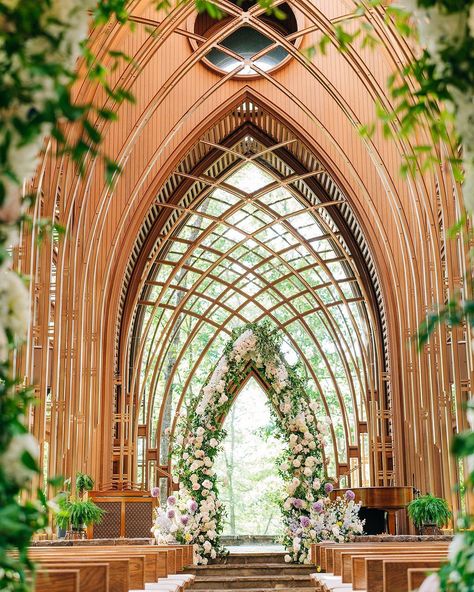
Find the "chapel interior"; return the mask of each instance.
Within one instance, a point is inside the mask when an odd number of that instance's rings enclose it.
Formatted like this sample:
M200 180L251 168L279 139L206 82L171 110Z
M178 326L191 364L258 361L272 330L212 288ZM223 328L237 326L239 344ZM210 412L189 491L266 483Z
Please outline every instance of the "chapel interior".
M409 592L444 565L460 516L472 510L472 494L460 485L471 469L465 459L453 454L452 439L470 428L465 410L474 388L472 322L438 323L421 346L418 336L429 315L455 298L473 298L469 273L471 244L456 225L462 218L470 228L461 183L452 166L453 147L440 137L433 147L439 159L417 175L399 173L421 145L434 144L428 127L416 129L416 141L400 132L400 117L377 123L377 111L393 112L396 98L386 82L418 49L413 41L403 37L385 13L390 2L367 2L364 17L375 43L356 38L341 50L338 44L339 23L354 32L359 25L353 0L289 0L272 4L250 0L215 0L216 13L193 2L155 4L147 0L128 1L128 24L112 19L99 27L89 23L88 48L107 71L107 87L125 89L133 99L116 102L88 71L92 65L81 56L75 66L80 75L72 88L73 101L114 113L92 123L102 137L100 154L86 156L82 170L54 136L45 138L35 175L24 183L23 191L34 196L12 253L12 268L28 280L30 315L26 338L9 356L18 385L31 387L35 403L29 406L23 423L39 444L39 469L25 498L33 499L37 487L51 500L62 490L69 502L91 501L103 514L84 528L62 527L50 510L49 526L35 534L29 553L40 569L32 587L39 592L109 592L209 590ZM345 538L321 525L321 508L337 499L351 508L360 501L360 532ZM449 516L442 527L420 528L406 506L427 493L444 501ZM290 455L282 428L297 425L289 430L311 458ZM309 474L312 489L307 498L294 493ZM73 139L78 127L67 122L62 133ZM201 512L200 537L189 526ZM338 533L349 519L347 513L334 524ZM51 220L53 231L43 234L43 220ZM287 487L286 502L277 499L282 487ZM192 471L210 479L208 488Z

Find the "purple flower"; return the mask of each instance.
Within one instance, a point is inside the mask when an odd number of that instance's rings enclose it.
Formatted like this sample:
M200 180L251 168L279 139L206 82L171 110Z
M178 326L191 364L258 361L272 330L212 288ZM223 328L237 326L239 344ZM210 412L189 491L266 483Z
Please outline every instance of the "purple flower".
M174 506L176 503L176 497L172 495L167 498L167 504L171 506Z
M299 529L299 524L297 520L292 519L289 524L290 529L292 533L296 533Z
M174 519L175 517L175 510L173 509L169 509L167 512L167 517L170 519Z
M187 515L182 515L181 518L181 522L183 526L186 526L188 524L189 520L189 516Z
M324 488L326 493L328 494L332 492L334 488L334 487L330 482L326 483Z
M198 506L197 502L194 500L192 499L187 502L187 507L189 512L193 514L197 510Z
M356 497L354 492L352 490L348 490L345 492L345 496L346 500L351 501L353 501L355 498Z
M309 518L306 516L301 516L300 519L300 523L303 528L305 528L309 527L311 523Z
M157 497L159 496L160 491L159 487L155 487L157 486L153 487L152 487L150 492L151 496L156 498Z
M303 500L299 499L300 498L295 498L292 503L295 509L301 509L303 506Z
M323 506L322 502L318 501L312 504L312 508L315 512L320 513L323 511Z

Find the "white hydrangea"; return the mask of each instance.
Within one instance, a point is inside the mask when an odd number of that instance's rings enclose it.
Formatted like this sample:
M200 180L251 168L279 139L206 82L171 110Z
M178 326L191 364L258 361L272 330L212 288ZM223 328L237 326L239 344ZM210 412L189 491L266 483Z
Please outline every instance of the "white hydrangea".
M32 434L28 433L21 434L15 434L11 439L7 449L0 457L0 465L6 478L13 483L22 487L26 485L37 472L23 463L23 456L26 451L36 463L39 458L39 444Z
M22 280L15 272L8 270L2 270L0 273L0 325L12 332L15 337L20 338L24 337L28 327L30 319L30 305L29 294Z
M2 362L6 361L8 357L9 347L8 340L5 332L2 326L0 324L0 362Z

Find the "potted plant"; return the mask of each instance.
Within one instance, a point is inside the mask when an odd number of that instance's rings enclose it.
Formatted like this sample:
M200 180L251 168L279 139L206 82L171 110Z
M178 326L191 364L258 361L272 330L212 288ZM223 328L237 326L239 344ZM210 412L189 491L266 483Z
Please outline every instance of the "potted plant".
M85 492L92 490L94 485L94 481L89 475L78 472L75 480L78 497L71 497L70 490L63 492L58 501L59 509L56 515L56 521L57 525L60 530L67 530L66 538L85 538L87 526L100 522L105 512L97 506L92 500L84 499Z
M452 515L446 500L429 494L418 497L408 504L407 508L409 516L415 525L419 530L421 534L441 534L440 529L447 524Z
M99 523L103 517L104 511L96 505L93 501L80 499L76 498L68 499L67 506L67 511L72 529L73 538L85 538L86 529L88 525Z
M58 531L58 538L63 539L67 536L67 532L69 528L69 514L67 510L67 501L69 500L70 492L70 487L65 481L65 490L61 491L58 495L57 500L59 508L59 511L56 512L55 517L56 524ZM70 485L70 480L68 480L69 484Z
M76 477L76 489L78 493L80 498L82 499L85 492L93 489L94 485L94 481L91 476L81 472L77 472Z

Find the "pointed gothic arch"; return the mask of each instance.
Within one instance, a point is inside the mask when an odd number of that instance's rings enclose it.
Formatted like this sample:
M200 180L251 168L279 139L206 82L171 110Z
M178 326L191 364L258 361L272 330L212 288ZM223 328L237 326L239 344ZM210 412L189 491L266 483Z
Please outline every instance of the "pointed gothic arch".
M118 388L130 393L126 399L133 402L134 417L120 409L121 395L116 396L116 413L126 418L127 426L116 424L116 436L126 434L131 444L124 446L115 479L126 474L132 483L136 478L136 466L141 462L143 467L139 482L145 485L160 478L170 479L170 467L166 460L168 450L164 431L169 422L173 433L175 424L175 414L186 396L181 397L171 414L166 402L176 374L172 369L162 388L166 391L156 417L149 402L142 403L148 396L138 374L143 360L144 342L139 331L149 332L150 316L145 320L147 307L155 308L150 295L157 289L155 277L173 243L174 237L214 190L225 190L234 198L244 197L238 189L230 187L218 177L226 178L240 168L239 160L256 163L263 173L273 177L268 189L284 188L302 207L301 215L308 214L321 224L331 244L341 250L331 263L343 266L344 283L355 288L357 293L349 293L349 304L338 281L328 278L329 284L335 287L341 303L348 308L349 322L355 322L349 306L362 306L362 320L371 349L358 369L351 351L342 354L342 364L348 377L349 400L345 400L327 359L325 364L335 389L336 404L324 401L327 411L338 406L340 413L338 426L332 433L334 463L338 475L347 478L348 483L391 483L391 454L389 418L381 409L388 410L390 385L385 379L386 355L382 298L374 265L360 228L345 196L322 161L254 95L246 92L203 134L195 140L192 149L173 167L174 171L163 185L143 225L129 262L120 314L116 374L123 377ZM338 303L324 302L305 279L298 295L311 294L315 301L311 310L324 309L327 328L336 337L334 341L340 355L344 348L350 350L348 337L335 321L327 310ZM163 347L156 355L148 351L149 368L146 372L155 391L170 353ZM175 329L182 326L181 312L186 304L181 304L173 313L176 325L171 324L163 335L150 337L156 343L169 343ZM276 215L300 245L305 241L284 216ZM287 271L281 277L290 277L293 272L282 254L272 253ZM375 431L381 444L381 450L369 449L369 437ZM289 307L294 319L299 316L291 300L279 292L278 297ZM131 451L137 438L142 438L142 461ZM199 351L199 363L211 351L214 337ZM228 305L211 298L208 304L230 313ZM311 364L305 361L318 391L323 391ZM354 382L365 380L362 396L357 395ZM237 311L234 316L241 324L253 320ZM327 269L322 258L310 247L308 253ZM361 352L362 334L356 325L354 335ZM275 320L282 330L286 331L292 320ZM181 261L182 274L196 273ZM195 376L194 372L187 377L184 390L188 389ZM313 333L311 327L303 319L302 332ZM263 216L275 215L263 204L261 210ZM186 354L183 348L175 361L181 363ZM137 408L148 406L140 421ZM214 331L219 337L219 323L211 322ZM196 312L185 310L184 316L195 318ZM337 450L337 431L344 442ZM244 157L243 150L254 150L253 156ZM360 413L355 411L358 396L362 406ZM316 345L318 352L324 358L324 347ZM166 287L177 289L176 282L170 281ZM193 297L186 295L179 299L186 303ZM187 242L189 251L200 247ZM235 290L236 285L227 285L225 290ZM264 291L275 287L267 282ZM210 321L204 317L198 321L202 324ZM354 379L349 371L356 367ZM211 220L205 212L201 219ZM162 440L156 438L156 433L162 433ZM153 362L157 354L161 362Z

